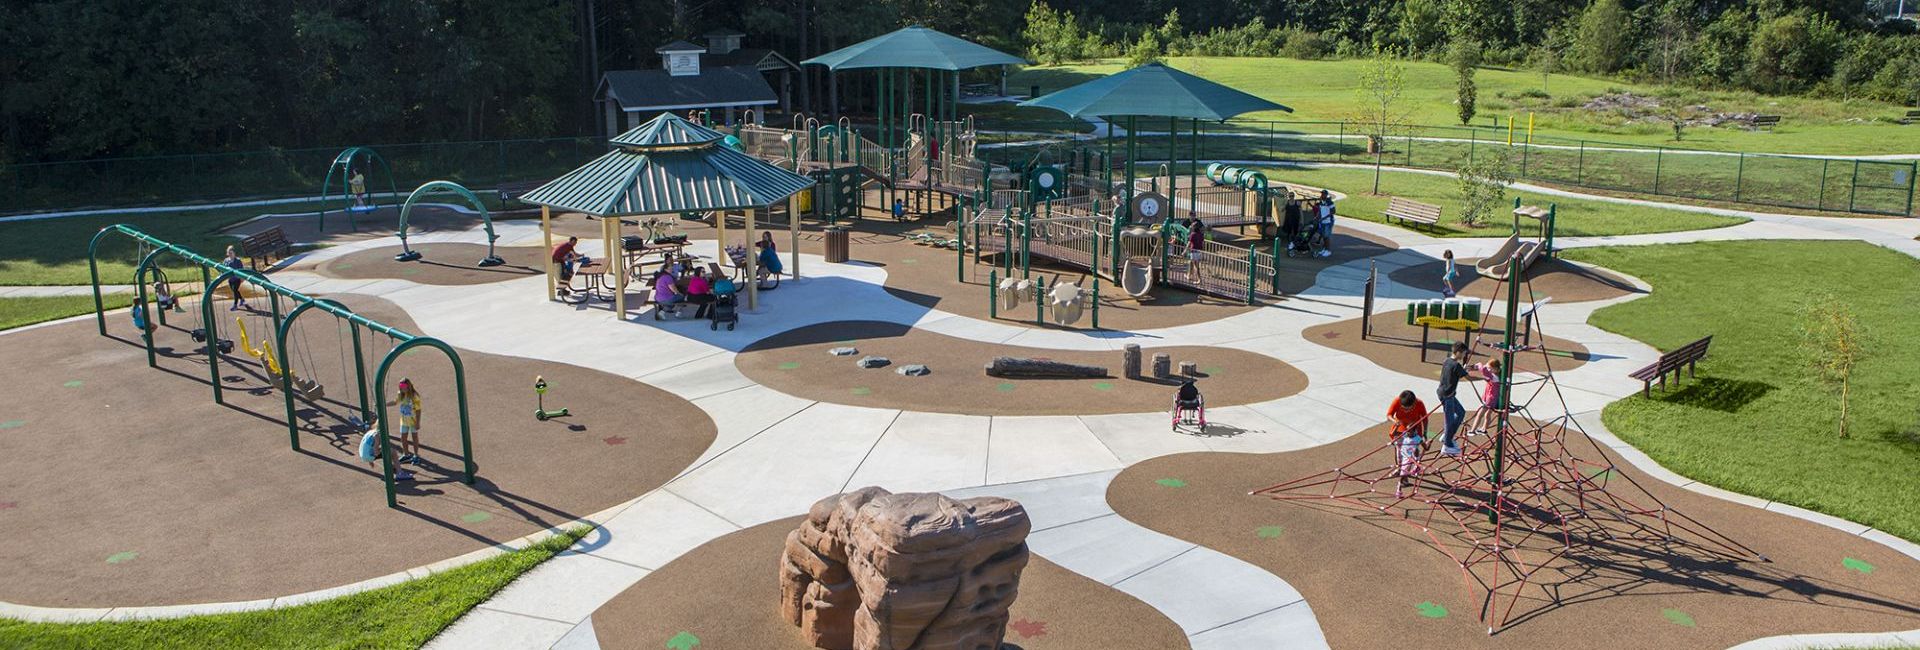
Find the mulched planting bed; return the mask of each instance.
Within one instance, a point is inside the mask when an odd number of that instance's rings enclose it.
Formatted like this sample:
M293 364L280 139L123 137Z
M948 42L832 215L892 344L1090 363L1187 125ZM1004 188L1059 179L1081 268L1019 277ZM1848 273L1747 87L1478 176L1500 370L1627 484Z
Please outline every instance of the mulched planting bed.
M1621 465L1605 481L1620 494L1652 502L1624 485L1631 479L1669 506L1769 558L1770 562L1721 560L1694 547L1594 534L1576 537L1577 551L1537 572L1507 628L1491 638L1478 618L1483 591L1467 589L1460 567L1435 548L1419 528L1380 513L1332 506L1327 500L1278 501L1249 492L1338 467L1386 443L1385 427L1376 427L1328 446L1279 454L1190 453L1150 459L1122 471L1106 496L1119 514L1136 523L1229 554L1269 570L1303 592L1332 647L1390 647L1414 638L1431 647L1582 648L1723 648L1760 637L1796 633L1892 631L1920 628L1920 562L1866 539L1806 521L1686 491ZM1574 434L1567 448L1589 462L1606 459L1589 440ZM1389 465L1388 451L1356 465L1355 470ZM1390 496L1392 483L1378 484Z
M1360 319L1356 318L1310 327L1302 333L1308 341L1362 356L1386 369L1420 377L1438 377L1439 369L1453 341L1461 339L1462 332L1435 328L1430 330L1425 363L1420 360L1421 327L1407 325L1403 310L1372 315L1372 335L1362 340ZM1577 343L1555 337L1545 337L1546 346L1555 353L1548 356L1537 350L1515 353L1515 368L1522 372L1544 372L1550 360L1552 370L1560 373L1583 366L1589 357L1586 348ZM1489 316L1486 329L1474 332L1480 342L1499 345L1503 340L1504 319ZM1490 347L1479 346L1471 363L1485 362L1498 351ZM1537 346L1543 339L1536 331L1532 340ZM1472 343L1474 336L1465 339Z
M503 265L481 267L476 264L487 255L488 247L482 244L460 243L428 243L410 247L423 255L421 259L407 262L395 261L394 256L403 250L400 246L381 247L357 251L326 260L315 265L313 271L323 276L346 279L401 279L428 285L472 285L505 281L541 274L547 254L540 247L496 246L493 252L506 261Z
M1613 299L1642 292L1627 280L1609 272L1579 265L1559 259L1544 258L1536 261L1528 271L1528 282L1521 287L1522 300L1530 302L1550 297L1555 302L1578 302ZM1498 280L1480 276L1475 267L1478 258L1464 258L1456 260L1455 288L1460 296L1505 299L1506 286ZM1441 276L1444 266L1443 260L1401 268L1389 274L1389 280L1402 285L1439 294L1442 289Z
M558 363L463 351L478 480L470 486L460 482L460 445L450 363L435 351L411 351L397 361L388 387L409 376L422 391L424 465L416 482L399 486L399 509L386 508L380 473L355 457L359 436L341 422L357 403L350 370L343 373L335 320L317 312L300 318L289 352L296 373L320 380L328 393L318 406L296 400L301 451L290 450L282 393L271 391L250 358L238 349L220 363L228 406L213 404L206 365L185 332L166 328L156 334L160 369L145 368L144 350L123 317L108 320L115 338L100 338L89 320L0 335L0 365L10 372L0 403L0 563L9 568L0 582L0 601L43 606L82 607L162 605L263 599L344 585L448 559L593 514L661 485L697 458L715 438L715 426L702 410L666 392L623 377ZM398 307L373 297L338 295L360 314L423 335ZM537 373L551 382L547 408L569 407L573 416L537 423L532 382ZM236 337L232 312L220 310L221 336ZM266 319L248 315L248 328L255 337ZM386 346L369 345L369 372ZM174 319L174 325L193 328L196 316Z
M677 647L670 640L698 639L700 647L804 650L813 647L802 639L799 629L780 618L778 569L785 536L799 524L799 516L755 526L717 538L668 563L598 609L590 618L599 644L609 649ZM1018 595L1011 609L1006 647L1027 650L1110 650L1120 648L1184 649L1190 646L1180 628L1150 606L1130 596L1033 555L1021 576Z
M979 415L1079 415L1160 411L1170 406L1176 383L1165 380L1133 380L1122 377L1122 352L1045 350L971 341L896 324L867 321L848 321L818 324L782 333L749 345L735 360L738 369L758 383L804 398L851 405ZM1152 354L1168 353L1174 362L1195 361L1205 376L1196 380L1211 407L1262 402L1294 394L1307 387L1306 375L1280 360L1246 351L1225 348L1183 347L1143 348L1143 371L1150 375ZM986 376L984 366L996 356L1033 357L1107 367L1110 377L1087 379L1014 379ZM869 355L888 357L893 365L876 369L859 368L855 362ZM932 373L925 376L901 376L894 371L906 364L926 364ZM845 346L858 348L858 355L834 357L827 350Z

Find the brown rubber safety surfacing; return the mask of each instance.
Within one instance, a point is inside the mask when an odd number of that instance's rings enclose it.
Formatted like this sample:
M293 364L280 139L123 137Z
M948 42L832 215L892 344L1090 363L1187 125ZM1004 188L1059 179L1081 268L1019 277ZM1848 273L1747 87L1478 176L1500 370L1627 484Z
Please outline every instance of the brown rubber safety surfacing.
M538 247L494 247L493 252L504 260L505 264L487 267L478 266L478 262L488 255L488 247L482 244L462 243L429 243L411 246L412 250L421 254L421 259L403 262L395 260L394 256L403 252L400 246L381 247L357 251L314 264L311 271L327 277L346 279L399 279L430 285L474 285L512 280L542 274L546 253Z
M840 321L799 328L752 343L735 358L736 367L755 382L798 397L847 405L975 415L1086 415L1159 411L1170 405L1178 380L1124 379L1121 351L1068 351L1018 347L967 340L896 324L870 321ZM1195 379L1211 408L1262 402L1297 394L1308 385L1305 374L1278 359L1230 348L1180 346L1142 349L1143 371L1150 375L1153 354L1170 354L1176 375L1179 362L1194 361L1204 375ZM1012 379L987 376L983 368L996 356L1032 357L1106 367L1111 377L1091 379ZM856 361L869 355L889 358L892 366L870 369L857 367ZM907 364L927 365L930 375L902 376L895 371ZM858 348L858 355L832 356L827 350L843 346Z
M1453 341L1462 339L1463 332L1433 328L1429 332L1426 361L1420 359L1421 327L1406 325L1404 310L1372 315L1372 334L1363 341L1360 318L1318 325L1306 329L1302 335L1309 341L1335 349L1359 355L1386 369L1415 376L1436 378ZM1549 364L1555 372L1564 372L1583 366L1590 357L1588 349L1578 343L1555 337L1545 337L1548 354L1538 349L1515 353L1515 369L1521 372L1544 372ZM1488 317L1485 329L1476 331L1464 340L1493 345L1503 342L1504 318ZM1470 363L1482 363L1499 354L1494 348L1483 345L1477 347ZM1543 339L1537 331L1532 340L1537 346ZM1522 336L1516 336L1516 343L1525 342Z
M0 517L0 601L55 607L139 606L252 600L336 587L441 561L594 514L661 485L696 459L714 440L717 429L702 410L666 392L623 377L563 364L463 351L478 482L471 487L459 482L460 444L450 365L436 350L409 351L395 364L388 395L400 376L411 377L422 392L424 465L418 481L399 486L399 509L386 508L380 473L356 458L359 435L339 422L358 400L335 343L345 329L324 313L307 313L296 322L289 352L296 369L323 382L327 394L319 409L297 400L301 451L290 450L282 394L266 390L257 367L240 350L220 363L229 407L212 403L207 367L185 332L165 328L156 335L160 369L150 369L124 318L109 318L113 339L97 336L92 322L78 322L0 335L0 365L9 369L8 388L0 397ZM390 303L362 296L338 295L364 316L417 333L414 323ZM572 416L538 423L532 382L537 373L550 381L547 408L570 407ZM368 346L369 371L388 347L376 341ZM222 311L223 336L234 336L233 312ZM265 318L247 315L250 335L265 329ZM196 317L174 319L174 325L192 327Z
M1437 550L1419 528L1383 514L1333 506L1323 499L1279 501L1248 492L1329 471L1384 445L1385 427L1376 427L1328 446L1278 454L1188 453L1147 460L1123 470L1106 493L1118 514L1137 524L1239 557L1288 581L1304 595L1332 647L1386 648L1419 638L1422 646L1531 649L1632 648L1723 648L1760 637L1796 633L1893 631L1920 628L1920 562L1866 539L1806 521L1686 491L1621 465L1607 479L1609 488L1640 498L1623 481L1639 483L1667 506L1762 554L1772 562L1718 560L1696 547L1588 535L1576 538L1581 550L1541 569L1531 584L1551 586L1560 597L1556 604L1541 587L1530 587L1507 628L1491 638L1478 618L1483 592L1468 588L1459 565ZM1575 434L1568 450L1588 461L1607 459L1586 439ZM1355 471L1389 465L1384 449L1354 467ZM1157 482L1165 478L1185 481L1176 489ZM1381 482L1382 495L1391 496L1392 484Z
M1613 273L1553 258L1544 258L1536 261L1528 270L1526 283L1521 288L1523 301L1531 302L1549 298L1556 302L1580 302L1612 299L1642 293L1633 283ZM1475 265L1477 258L1456 259L1455 289L1459 296L1505 299L1506 287L1501 281L1479 275ZM1435 261L1402 268L1391 272L1387 278L1394 283L1439 294L1442 289L1441 277L1445 261Z
M610 650L672 647L669 638L698 638L701 647L806 650L813 647L802 639L799 628L789 624L779 615L779 563L786 535L800 524L799 516L743 529L707 542L650 574L596 610L590 619L600 646ZM1183 632L1160 612L1122 592L1072 572L1033 554L1021 576L1017 598L1012 606L1005 648L1024 650L1110 650L1126 648L1181 649L1190 647Z

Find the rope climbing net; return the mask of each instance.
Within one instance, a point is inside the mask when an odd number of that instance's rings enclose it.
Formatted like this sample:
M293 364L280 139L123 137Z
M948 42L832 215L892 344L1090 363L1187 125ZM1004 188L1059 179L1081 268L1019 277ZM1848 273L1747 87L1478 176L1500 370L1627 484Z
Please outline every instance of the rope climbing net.
M1512 337L1520 291L1503 281L1508 305L1505 343L1487 345L1503 357L1504 404L1510 404L1481 435L1461 434L1459 455L1444 456L1436 445L1423 449L1411 467L1399 461L1395 443L1388 442L1336 468L1251 492L1256 495L1333 512L1346 512L1390 526L1411 526L1423 540L1458 565L1467 590L1479 600L1479 617L1491 635L1534 614L1572 601L1627 592L1653 574L1685 574L1690 581L1725 582L1729 564L1768 561L1763 555L1668 506L1641 485L1573 418L1553 369L1553 354L1540 331L1537 345L1516 345ZM1538 354L1540 372L1515 373L1515 356Z

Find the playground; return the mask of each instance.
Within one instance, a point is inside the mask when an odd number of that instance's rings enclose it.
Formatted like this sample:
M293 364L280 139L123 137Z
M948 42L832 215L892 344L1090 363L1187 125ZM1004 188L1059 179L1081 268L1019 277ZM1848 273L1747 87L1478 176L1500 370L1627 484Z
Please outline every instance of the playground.
M1560 201L1605 201L1522 190L1483 233L1435 232L1440 207L1412 198L1325 192L1311 176L1205 159L1200 125L1293 107L1156 63L1092 79L1017 105L1126 128L1125 135L1043 134L995 148L960 110L962 80L1023 60L933 30L913 26L805 62L872 93L863 115L659 113L555 177L482 189L443 179L403 187L373 147L342 150L304 210L226 218L207 234L107 223L85 244L85 284L45 292L92 301L85 316L0 331L0 356L13 388L0 397L0 524L4 537L0 646L153 618L237 626L217 613L301 617L337 597L374 597L577 533L570 547L429 623L435 648L894 648L1067 650L1380 647L1407 643L1522 648L1822 647L1912 645L1920 626L1920 550L1885 496L1837 514L1832 493L1736 492L1708 479L1813 428L1784 415L1756 423L1742 408L1825 410L1813 387L1754 385L1797 380L1784 361L1750 362L1756 350L1779 350L1795 327L1715 303L1713 321L1672 300L1741 302L1732 284L1781 239L1868 238L1881 275L1906 278L1920 226L1753 215L1740 225L1621 238L1555 235ZM1838 485L1907 485L1885 367L1868 366L1866 441L1801 441L1852 459L1821 464ZM1652 440L1625 411L1743 422L1709 439L1720 464L1674 453L1687 431ZM1752 239L1750 257L1664 252L1707 239ZM1775 295L1742 309L1793 312ZM1696 263L1682 276L1646 261Z

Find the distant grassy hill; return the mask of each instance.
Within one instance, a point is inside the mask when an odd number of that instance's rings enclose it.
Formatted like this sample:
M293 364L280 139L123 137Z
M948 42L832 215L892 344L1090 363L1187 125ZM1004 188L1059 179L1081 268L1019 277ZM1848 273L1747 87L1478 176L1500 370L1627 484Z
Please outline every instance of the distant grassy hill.
M1540 73L1484 67L1476 73L1480 112L1474 123L1494 135L1490 118L1518 117L1523 128L1528 111L1534 112L1536 134L1616 142L1731 151L1849 155L1920 153L1920 125L1904 126L1893 123L1906 109L1891 104L1860 100L1843 101L1802 97L1772 97L1736 92L1711 92L1555 74L1543 85ZM1290 106L1296 113L1257 113L1246 117L1301 122L1338 121L1352 114L1357 105L1355 90L1364 60L1312 61L1272 58L1175 57L1169 65ZM1661 123L1628 123L1618 113L1581 109L1589 98L1615 91L1656 96L1666 105L1703 105L1715 112L1750 112L1783 116L1781 125L1771 131L1698 127L1687 129L1683 142L1674 142L1670 127ZM1414 123L1427 126L1457 125L1453 72L1439 63L1407 62L1404 104ZM1027 68L1009 78L1009 91L1022 92L1036 84L1046 93L1122 69L1120 60L1108 60L1096 64Z

